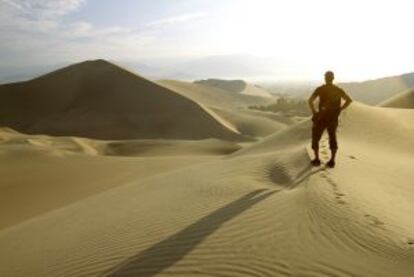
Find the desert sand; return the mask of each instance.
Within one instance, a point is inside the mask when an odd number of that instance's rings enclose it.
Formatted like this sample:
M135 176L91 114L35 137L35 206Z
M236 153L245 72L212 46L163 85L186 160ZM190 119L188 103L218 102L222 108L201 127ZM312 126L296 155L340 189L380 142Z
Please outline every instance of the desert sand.
M380 104L380 106L387 107L400 108L404 108L413 109L414 107L414 91L411 89L407 91L405 91L387 100Z
M250 137L265 137L271 134L295 123L295 120L271 113L248 109L250 105L268 105L273 103L278 99L262 88L249 84L243 82L218 80L205 80L192 83L173 80L162 80L157 83L204 106L213 111L223 119L235 130L240 134Z
M341 85L354 99L369 105L377 105L397 95L402 91L406 91L414 87L414 73L409 73L407 74L399 75L376 79L360 82L342 83Z
M174 100L186 96L181 118L192 117L196 114L209 119L186 125L185 135L169 137L147 137L138 130L139 136L122 140L115 138L100 140L93 136L68 135L56 137L40 134L24 134L8 128L0 129L1 184L0 189L0 276L299 276L414 276L414 199L413 172L414 110L371 106L355 102L340 116L338 166L334 169L310 167L310 119L297 123L278 117L242 109L226 96L220 101L202 93L202 88L212 95L220 92L194 84L168 81L161 84L170 87ZM322 160L327 161L329 154L325 137L322 142ZM252 127L256 121L258 127L244 132L241 123ZM192 140L193 132L200 134L206 132ZM256 141L244 140L247 134ZM109 108L111 103L99 104Z

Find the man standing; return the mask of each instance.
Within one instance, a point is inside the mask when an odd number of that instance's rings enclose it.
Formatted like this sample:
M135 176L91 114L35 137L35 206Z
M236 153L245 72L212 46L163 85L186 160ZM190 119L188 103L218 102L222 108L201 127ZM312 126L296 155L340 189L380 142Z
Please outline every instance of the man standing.
M333 84L334 78L334 74L331 70L325 73L325 84L317 88L308 100L313 115L312 119L313 123L312 132L312 148L316 157L310 162L314 166L320 166L321 162L319 158L319 142L325 129L327 130L329 137L329 143L331 151L331 159L326 165L331 168L335 167L335 161L336 153L338 148L336 134L336 130L338 126L338 118L342 110L346 109L352 102L352 100L345 92L345 91ZM314 106L314 102L319 97L319 107L317 112ZM342 99L346 102L342 105Z

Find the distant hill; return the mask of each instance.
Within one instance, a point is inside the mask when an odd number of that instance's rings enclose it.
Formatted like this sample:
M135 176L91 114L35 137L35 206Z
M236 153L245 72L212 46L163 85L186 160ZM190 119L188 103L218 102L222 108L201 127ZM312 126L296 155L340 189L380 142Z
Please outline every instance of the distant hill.
M241 80L230 80L212 79L209 79L205 80L197 80L193 83L198 84L210 86L226 90L232 92L239 93L243 91L247 87L247 83L245 81Z
M414 107L414 90L408 90L393 97L383 102L380 106L384 107L401 108L413 109Z
M180 71L173 66L155 65L149 65L144 62L131 62L126 61L119 63L126 66L131 69L135 72L139 72L143 77L153 80L167 79L188 80L193 80L197 78L191 72L191 70L185 71Z
M269 98L273 98L273 95L263 88L257 85L253 85L249 84L243 80L232 80L212 79L208 79L204 80L198 80L193 83L198 84L217 88L231 92L247 95Z
M213 137L229 140L241 139L237 132L227 127L210 111L189 99L108 62L103 60L96 60L79 63L53 72L30 81L4 85L0 85L0 126L7 126L24 133L87 137L101 139L165 138L170 139L201 139Z
M201 79L212 78L212 77L224 79L257 78L273 76L277 76L278 74L277 67L280 66L280 61L274 59L264 58L252 55L218 55L214 56L209 56L197 59L193 59L172 65L176 71L189 73L197 79Z
M266 58L250 55L217 55L198 58L184 58L172 60L144 60L132 62L130 61L121 61L121 63L140 72L144 76L153 79L169 79L187 81L191 81L199 79L215 78L222 79L250 79L258 80L263 78L268 79L274 76L281 76L283 65L280 60L270 58Z
M397 76L395 76L361 82L343 83L339 85L346 90L354 99L367 104L371 104L376 105L402 92L414 87L414 73L410 73Z
M371 80L360 82L355 82L339 83L338 85L347 91L351 95L353 99L366 104L377 105L404 91L414 87L414 71L413 73L409 73L398 76L394 76ZM284 94L295 97L304 98L308 98L317 86L318 86L323 82L285 82L281 81L279 82L263 82L260 84L273 94L277 95Z

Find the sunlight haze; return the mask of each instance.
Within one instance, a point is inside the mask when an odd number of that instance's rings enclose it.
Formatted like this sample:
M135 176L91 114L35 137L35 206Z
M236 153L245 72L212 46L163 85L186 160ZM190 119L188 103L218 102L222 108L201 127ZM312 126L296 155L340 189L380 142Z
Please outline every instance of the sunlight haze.
M323 1L226 0L222 1L190 0L161 1L60 0L56 1L16 0L0 0L0 53L3 67L25 67L73 62L88 59L102 58L120 62L143 62L149 65L164 65L170 62L185 62L215 56L249 56L267 60L268 68L256 76L266 79L291 80L317 80L321 78L321 73L328 69L335 70L340 80L361 80L414 71L412 51L414 44L411 27L411 13L413 6L412 1Z

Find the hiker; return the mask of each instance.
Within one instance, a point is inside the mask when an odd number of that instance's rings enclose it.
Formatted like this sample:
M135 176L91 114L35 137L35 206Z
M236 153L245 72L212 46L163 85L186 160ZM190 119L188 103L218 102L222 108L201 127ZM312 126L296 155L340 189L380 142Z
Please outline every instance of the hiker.
M329 143L331 151L331 158L327 164L327 166L332 168L335 167L335 160L338 147L336 135L336 131L338 126L338 118L342 110L346 109L352 102L352 99L346 94L344 90L333 84L334 78L334 74L331 70L325 73L325 84L317 88L313 93L309 99L308 102L313 115L312 119L313 123L312 132L312 148L316 157L310 162L314 166L320 166L321 162L319 158L319 143L323 133L326 129L329 136ZM319 96L319 106L317 112L314 106L314 102ZM346 102L342 105L342 99Z

